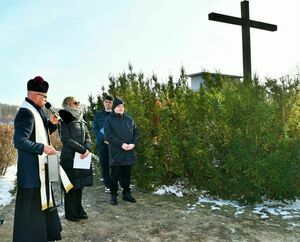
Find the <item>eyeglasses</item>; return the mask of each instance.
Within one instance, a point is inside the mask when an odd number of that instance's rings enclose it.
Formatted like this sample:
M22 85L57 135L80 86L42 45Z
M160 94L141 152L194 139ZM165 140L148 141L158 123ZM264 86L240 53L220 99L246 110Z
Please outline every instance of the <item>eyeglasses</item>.
M79 105L81 103L78 101L74 101L73 104L75 105Z
M47 99L47 95L41 94L42 93L37 93L37 95L44 97L46 99Z

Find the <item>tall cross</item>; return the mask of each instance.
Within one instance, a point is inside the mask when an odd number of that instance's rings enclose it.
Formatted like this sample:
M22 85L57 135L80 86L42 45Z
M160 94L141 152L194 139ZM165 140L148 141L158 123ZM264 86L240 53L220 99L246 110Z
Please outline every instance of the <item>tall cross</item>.
M276 25L250 20L249 13L249 1L245 0L241 2L241 18L226 15L215 13L213 12L208 15L209 20L217 21L231 24L240 25L242 28L242 35L243 57L243 70L244 80L248 80L252 78L251 71L251 55L250 32L250 27L269 31L276 31L277 29L277 25Z

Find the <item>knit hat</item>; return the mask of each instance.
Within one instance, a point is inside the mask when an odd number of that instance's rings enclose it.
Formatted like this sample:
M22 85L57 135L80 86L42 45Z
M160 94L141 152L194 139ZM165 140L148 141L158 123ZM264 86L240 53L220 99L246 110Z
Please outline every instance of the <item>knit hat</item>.
M47 93L49 86L49 84L45 81L44 80L41 76L36 76L35 78L31 79L27 82L27 91L33 91L38 92Z
M124 104L123 100L120 98L116 97L113 102L112 110L113 109L115 109L118 105L123 104Z

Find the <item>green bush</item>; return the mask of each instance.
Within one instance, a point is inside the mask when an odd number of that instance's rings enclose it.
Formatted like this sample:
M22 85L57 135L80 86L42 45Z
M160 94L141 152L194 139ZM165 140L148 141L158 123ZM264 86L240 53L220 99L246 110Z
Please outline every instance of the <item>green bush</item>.
M300 112L299 108L300 100L298 93L299 83L297 79L293 80L288 77L279 81L267 79L263 85L256 80L246 83L233 81L218 74L214 81L208 73L204 83L199 91L192 91L187 84L187 77L182 67L180 78L175 82L171 75L166 83L158 83L156 75L145 79L143 73L135 73L129 65L129 73L122 73L116 77L111 76L108 90L103 90L96 98L90 97L90 103L87 114L88 119L92 120L96 110L102 105L102 97L106 91L114 96L118 96L124 99L126 110L134 119L139 129L140 141L137 148L138 160L134 170L134 177L139 187L149 190L163 184L171 184L175 181L182 180L187 181L187 185L193 185L200 189L207 190L213 195L223 198L239 200L243 203L254 203L259 201L263 198L278 199L295 199L300 193L299 179L300 173L299 146L299 137L300 131L299 124Z

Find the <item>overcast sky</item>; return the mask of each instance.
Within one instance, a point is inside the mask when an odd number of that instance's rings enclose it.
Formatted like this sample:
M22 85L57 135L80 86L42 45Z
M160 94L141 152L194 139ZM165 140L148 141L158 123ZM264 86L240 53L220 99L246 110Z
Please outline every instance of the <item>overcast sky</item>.
M160 81L165 81L169 74L178 77L180 66L184 66L189 74L205 69L209 71L217 70L225 74L243 75L242 56L241 27L208 20L208 13L215 12L240 17L240 0L97 0L0 0L0 103L20 105L25 97L27 81L37 75L41 75L51 85L47 96L54 106L59 107L64 97L70 95L75 96L82 102L87 104L87 98L89 94L97 95L103 85L108 85L108 75L117 75L127 69L129 61L135 70L144 72L146 76L156 73ZM250 19L278 25L278 32L273 32L251 29L252 72L257 73L262 80L265 76L277 78L285 74L296 75L300 62L299 38L300 30L300 5L299 0L276 1L272 0L250 0Z

